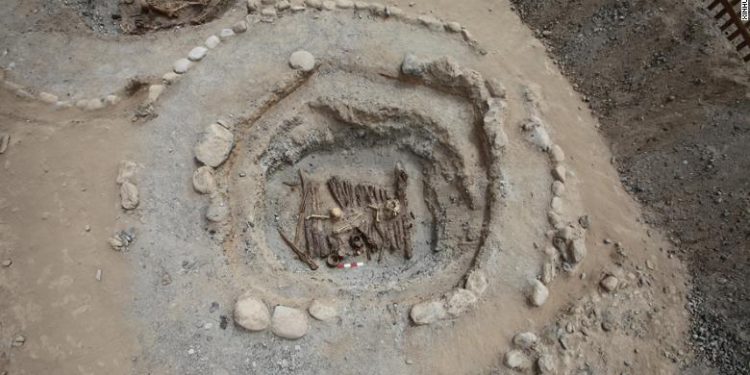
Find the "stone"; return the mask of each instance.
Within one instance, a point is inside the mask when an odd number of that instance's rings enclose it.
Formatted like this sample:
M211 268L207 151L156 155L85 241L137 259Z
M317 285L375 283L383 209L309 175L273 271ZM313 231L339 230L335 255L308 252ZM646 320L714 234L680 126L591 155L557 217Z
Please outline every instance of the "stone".
M105 103L100 99L96 98L95 99L91 99L87 101L84 107L85 110L89 110L89 111L101 109L105 107Z
M521 371L529 369L531 367L531 363L528 357L522 351L518 350L511 350L505 354L504 358L504 362L507 367L517 371Z
M283 11L288 9L291 8L291 3L287 0L281 0L283 1L279 1L276 5L276 9L279 11Z
M221 41L225 41L230 38L234 36L235 34L233 30L229 28L224 28L226 29L222 29L219 34L219 39L220 37Z
M565 166L561 164L559 164L554 167L552 171L552 175L554 178L556 180L564 183L566 180L566 171L567 173Z
M489 143L494 150L498 150L504 148L508 143L508 138L503 128L503 124L505 105L501 100L495 99L487 99L488 109L485 113L483 120L485 130Z
M278 1L276 0L261 0L261 3L264 5L273 5Z
M576 238L576 232L574 228L570 226L566 226L556 232L555 236L560 238L564 240L566 244L567 243L571 241L575 238Z
M173 67L173 71L178 74L183 74L187 72L191 66L193 64L186 58L182 58L174 62Z
M466 289L459 288L454 291L448 298L447 303L447 311L451 316L456 317L462 314L470 309L477 303L477 299L476 295L472 292Z
M573 263L580 263L585 257L587 253L587 249L585 243L585 238L575 238L571 243L569 249L570 254L570 258Z
M401 72L407 75L416 76L421 76L425 71L427 63L415 55L416 54L407 53L404 59L401 66Z
M149 86L148 93L147 102L150 103L154 103L161 95L164 91L165 90L165 86L160 84L154 84Z
M582 215L579 219L578 221L580 226L585 229L588 229L591 225L591 220L589 215Z
M12 265L12 261L11 259L10 259L3 260L3 261L1 266L6 268L11 266Z
M219 193L215 193L211 195L209 205L206 212L206 218L210 221L218 223L226 220L229 216L230 212L228 204L224 195Z
M542 354L537 361L537 366L541 374L548 374L552 375L557 373L557 362L554 356L550 354Z
M303 337L307 332L309 327L308 323L308 319L305 313L297 309L280 305L274 309L274 311L271 320L271 327L274 334L282 338L295 340Z
M600 281L600 286L607 292L612 292L616 290L619 283L619 281L616 277L612 275L609 275Z
M218 36L214 35L212 35L206 39L205 43L204 43L207 48L212 49L216 48L221 42L221 40Z
M131 161L121 161L119 166L118 173L116 179L116 183L119 184L129 181L134 178L135 174L137 170L137 164Z
M260 6L260 2L257 0L247 0L246 4L248 13L252 13L257 11L258 10Z
M58 102L58 98L56 95L49 93L45 92L41 92L39 95L39 99L44 102L50 104L55 104Z
M70 102L72 101L57 101L59 102L55 103L55 108L60 109L64 109L71 108L73 107L73 103ZM112 96L117 97L114 95L110 95L106 98L108 98ZM105 103L109 104L113 104L108 101Z
M314 300L308 310L311 316L318 320L323 321L329 321L339 316L338 309L335 302L331 301L321 300Z
M308 7L320 10L322 9L322 1L320 0L305 0L305 3Z
M546 301L549 296L549 291L545 285L539 280L533 280L532 284L528 298L530 304L537 307L542 306Z
M21 335L17 335L13 340L11 344L14 347L20 347L24 345L26 340L27 339L23 336Z
M289 64L293 69L300 70L304 72L308 72L312 70L315 66L315 60L314 56L310 53L304 50L300 50L295 52L291 55L289 60Z
M247 23L242 20L237 22L232 26L232 31L236 34L240 34L246 32L248 27L247 28Z
M556 263L550 260L544 262L543 266L541 279L544 284L548 285L555 279L557 275Z
M192 178L193 182L193 186L196 192L203 194L210 194L216 191L217 187L214 177L213 169L208 166L202 166L195 170Z
M384 15L388 17L400 18L404 15L404 11L400 8L392 5L384 6L384 10L379 3L374 6L371 5L371 9L375 14L380 15Z
M345 9L349 9L353 7L353 1L347 0L338 0L336 1L336 5L338 8Z
M557 197L561 197L564 195L565 189L565 185L563 182L559 181L554 181L551 186L551 190L553 195Z
M554 163L560 163L564 161L565 157L564 152L560 146L556 144L555 144L550 147L548 151L550 156L551 161Z
M559 197L556 196L552 198L550 206L551 208L555 213L562 214L564 210L564 205L563 200Z
M267 307L263 301L248 295L246 295L238 299L235 305L233 314L235 323L247 330L252 331L263 331L270 325L270 315Z
M565 222L561 216L556 212L552 210L549 210L548 213L547 218L548 216L548 221L553 228L557 229L564 226Z
M461 32L462 28L461 24L457 22L447 22L445 25L445 27L448 31L456 33Z
M532 127L529 132L528 137L529 141L533 144L537 146L544 151L548 150L552 144L549 135L544 127L540 125Z
M488 284L487 278L484 272L480 270L473 270L468 276L464 287L478 296L482 295L487 288Z
M443 302L438 300L433 300L419 303L413 306L410 311L410 316L413 322L418 325L423 325L430 324L449 317Z
M115 105L119 103L121 99L119 96L115 95L112 94L105 97L105 103L108 105ZM176 75L175 73L171 72L169 73L172 74Z
M291 6L291 10L294 12L300 12L305 10L306 8L307 7L303 4L296 4Z
M134 209L138 206L139 202L139 193L137 188L131 181L126 181L120 185L120 192L121 204L122 208L126 210L130 210Z
M222 126L215 123L208 126L201 136L194 149L195 156L197 160L204 164L214 168L220 166L228 157L234 145L234 137L233 133Z
M523 332L515 335L513 339L513 344L520 349L531 349L538 341L537 335L531 332Z
M427 15L423 15L418 17L418 21L429 28L431 30L436 31L440 31L444 29L443 23L441 21L434 17Z
M358 10L368 9L369 8L369 4L367 2L359 1L355 1L354 4L354 8Z
M192 61L199 61L203 59L206 55L208 51L208 48L202 46L199 46L195 47L190 51L188 55L188 59Z
M135 239L135 232L133 228L129 228L131 229L121 231L114 234L108 241L111 247L116 251L120 251L127 248Z
M180 75L172 71L165 73L162 77L162 82L169 85L170 84L174 83L178 79Z
M335 2L330 0L327 0L322 2L322 8L325 10L335 10L336 6L336 4Z
M504 85L500 80L496 78L491 78L493 79L488 79L485 83L490 95L497 98L506 98L506 89Z

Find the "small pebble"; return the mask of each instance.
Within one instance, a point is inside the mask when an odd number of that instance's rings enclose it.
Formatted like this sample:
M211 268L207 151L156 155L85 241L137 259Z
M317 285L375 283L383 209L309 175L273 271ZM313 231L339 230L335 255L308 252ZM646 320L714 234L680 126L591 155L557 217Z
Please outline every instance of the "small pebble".
M8 268L6 267L10 267L12 265L12 261L11 259L7 259L2 262L2 266Z

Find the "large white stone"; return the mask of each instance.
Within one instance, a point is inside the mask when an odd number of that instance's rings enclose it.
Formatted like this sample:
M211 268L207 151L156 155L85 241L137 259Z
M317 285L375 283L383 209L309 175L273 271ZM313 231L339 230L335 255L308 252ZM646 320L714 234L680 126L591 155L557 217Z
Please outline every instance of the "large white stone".
M116 179L117 184L121 184L132 179L135 175L137 168L137 164L131 161L121 161Z
M314 300L308 310L311 316L318 320L324 321L328 321L333 319L339 316L338 308L334 301L322 300Z
M221 39L217 36L216 35L212 35L206 39L205 43L204 43L207 48L211 49L215 48L221 43Z
M580 263L584 259L587 254L587 250L584 238L575 238L571 243L569 248L570 254L571 259L573 263Z
M531 367L531 363L528 357L522 351L518 350L513 350L506 353L504 358L504 362L506 366L512 369L520 371L529 369Z
M420 325L430 324L449 317L443 302L438 300L436 300L419 303L413 306L410 311L410 316L413 322Z
M549 296L549 291L545 285L539 280L533 280L528 299L530 304L537 307L542 306L546 301Z
M338 8L345 9L349 9L353 7L353 1L349 0L338 0L336 1L336 5Z
M278 305L274 310L271 323L272 332L277 336L288 339L298 339L304 336L307 332L309 328L308 320L307 316L304 312L294 308Z
M531 332L523 332L515 335L513 339L514 345L521 349L529 349L533 347L538 341L537 335Z
M217 188L212 168L208 166L202 166L195 170L192 178L193 184L194 189L199 193L204 194L210 194L214 192Z
M205 57L207 53L208 49L205 47L201 46L197 46L190 51L188 55L188 59L192 61L199 61Z
M253 331L261 331L266 329L270 323L270 315L267 306L262 301L251 296L243 296L236 302L234 310L234 317L235 323L248 330Z
M235 34L233 30L229 28L225 28L220 31L219 36L222 41L224 41L234 36Z
M195 147L194 151L196 159L204 164L215 168L222 164L228 157L234 145L234 137L233 133L221 125L215 123L208 126L201 136Z
M173 71L178 74L182 74L186 73L189 69L192 63L186 58L182 58L174 62L173 67Z
M137 188L134 184L129 181L126 181L121 184L120 189L121 205L124 209L129 210L135 209L139 203L139 193Z
M295 52L290 56L289 63L292 68L306 72L311 71L315 66L315 59L313 55L309 52L302 50L300 50Z
M229 217L230 213L228 203L226 199L223 194L215 193L211 196L209 205L206 212L206 218L210 221L218 223L225 221Z
M452 293L448 298L447 303L447 311L451 316L456 317L462 314L472 308L477 302L477 298L475 294L467 289L463 289L459 288Z

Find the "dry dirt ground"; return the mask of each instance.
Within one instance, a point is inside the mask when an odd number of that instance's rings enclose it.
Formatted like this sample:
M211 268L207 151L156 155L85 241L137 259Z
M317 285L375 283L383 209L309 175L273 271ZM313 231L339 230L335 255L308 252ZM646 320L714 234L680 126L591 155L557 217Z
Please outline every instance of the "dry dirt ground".
M723 37L700 1L528 1L513 1L521 17L550 47L550 53L590 103L602 124L602 131L611 145L624 186L647 208L648 222L666 230L679 255L688 265L694 280L690 298L693 345L702 358L720 369L723 374L750 374L750 296L747 289L750 265L748 249L750 199L747 150L750 128L750 96L748 66L740 61L732 46Z
M0 370L10 374L215 374L266 373L614 374L747 373L747 322L743 312L747 193L741 155L747 119L746 69L732 61L696 3L685 7L686 19L640 15L641 23L660 21L674 28L697 24L658 43L701 44L640 61L638 57L666 47L639 44L640 55L621 51L596 65L592 61L612 40L635 40L631 35L547 34L557 54L568 44L573 57L562 72L516 13L532 25L586 24L599 33L614 33L612 25L598 27L585 23L614 17L603 4L568 8L556 2L557 16L521 2L440 0L391 3L408 13L458 21L472 33L450 32L450 26L403 17L392 9L280 10L277 16L251 12L247 31L239 29L168 85L161 81L177 59L247 16L246 3L234 3L214 22L135 36L118 35L111 1L90 9L78 2L8 1L0 20L0 62L5 80L0 95L0 133L11 136L0 162ZM409 175L408 206L414 223L411 259L389 251L382 262L351 256L366 265L360 269L311 269L296 259L278 235L278 227L293 234L301 201L297 171L303 169L314 184L342 174L356 183L392 186L394 165L401 163ZM234 303L245 294L255 297L273 311L281 305L304 311L305 335L297 340L284 339L290 328L279 323L261 332L249 332L235 318ZM212 165L194 148L210 124L234 141L226 159ZM209 164L216 183L205 196L194 190L193 173L202 164ZM326 322L306 316L312 301L335 301L337 316ZM312 52L318 65L304 74L289 67L290 54L301 49ZM650 63L661 82L644 73L604 72L629 60ZM448 311L428 324L415 316L415 306L431 301ZM121 203L121 186L125 180L136 185L140 199L136 208ZM115 252L108 239L124 230L136 237L130 245ZM134 161L134 176L116 182L123 160ZM538 340L528 346L513 337L521 332L534 332ZM528 298L532 287L549 292L549 298ZM419 55L420 62L401 69L407 54ZM599 283L609 275L620 282L607 290ZM502 82L505 93L488 83L481 77ZM701 60L676 55L700 50ZM618 3L616 12L637 7ZM696 64L696 73L678 64ZM325 196L324 209L336 203ZM654 30L636 28L651 37Z

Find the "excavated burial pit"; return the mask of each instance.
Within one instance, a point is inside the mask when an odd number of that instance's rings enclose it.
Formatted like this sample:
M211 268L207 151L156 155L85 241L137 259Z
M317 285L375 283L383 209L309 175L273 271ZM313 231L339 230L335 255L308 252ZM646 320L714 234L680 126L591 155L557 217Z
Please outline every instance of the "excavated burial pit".
M413 82L330 69L315 74L303 86L275 105L248 129L240 145L252 145L240 153L241 157L234 169L245 171L248 178L233 179L233 201L239 201L244 215L249 214L260 223L242 231L247 249L257 259L266 259L275 269L279 268L299 281L295 288L312 287L321 282L334 284L338 290L384 293L396 290L412 289L410 295L430 295L443 292L460 281L469 268L482 243L482 229L486 220L485 199L487 184L486 170L478 143L477 114L467 98L438 91ZM324 259L314 258L320 268L312 270L298 258L278 234L279 229L294 241L302 198L299 171L304 171L305 181L319 183L321 215L338 206L326 186L328 179L335 176L359 184L378 185L394 192L395 167L400 164L408 175L407 195L409 216L413 215L411 235L412 258L406 259L402 250L384 251L380 263L376 253L369 262L364 255L346 258L344 262L365 262L364 267L356 269L329 268ZM267 256L257 257L258 248ZM297 242L304 251L306 242Z

